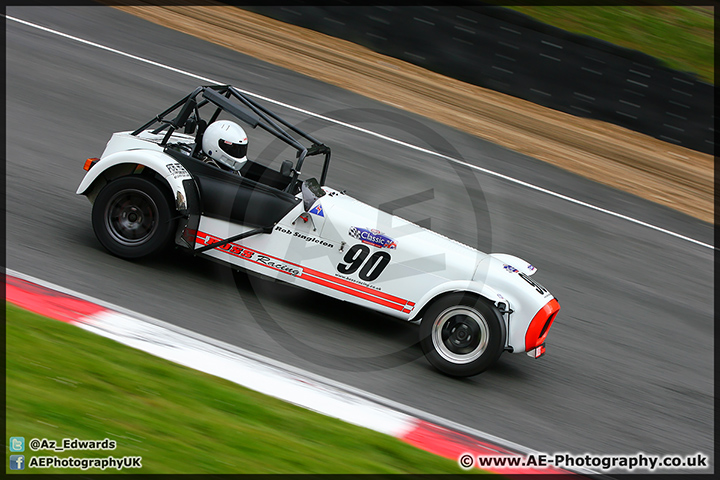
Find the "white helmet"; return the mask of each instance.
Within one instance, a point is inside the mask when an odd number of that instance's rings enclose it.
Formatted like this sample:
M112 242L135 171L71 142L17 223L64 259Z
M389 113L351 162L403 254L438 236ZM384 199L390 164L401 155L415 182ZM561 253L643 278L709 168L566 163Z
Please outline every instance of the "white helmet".
M203 133L202 145L202 149L205 154L227 167L233 170L238 171L247 160L248 139L244 130L237 124L231 121L223 120L212 122Z

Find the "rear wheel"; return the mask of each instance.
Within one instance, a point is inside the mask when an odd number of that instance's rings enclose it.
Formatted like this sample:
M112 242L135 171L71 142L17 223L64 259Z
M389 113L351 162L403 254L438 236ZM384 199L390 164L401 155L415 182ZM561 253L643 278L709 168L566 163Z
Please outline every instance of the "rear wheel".
M429 307L423 316L420 329L422 349L430 363L441 372L451 376L465 377L479 374L488 368L498 359L504 348L504 340L501 315L497 309L485 300L471 295L460 293L453 293L437 300Z
M113 180L100 191L95 200L92 211L92 222L95 233L101 244L114 255L127 259L136 259L157 253L167 245L175 232L176 222L172 217L174 209L163 187L152 180L138 176L128 176Z

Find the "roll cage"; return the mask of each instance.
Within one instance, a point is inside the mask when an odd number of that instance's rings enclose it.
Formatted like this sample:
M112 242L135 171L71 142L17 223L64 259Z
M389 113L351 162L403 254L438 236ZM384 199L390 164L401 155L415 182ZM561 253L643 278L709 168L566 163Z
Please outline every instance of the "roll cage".
M194 91L131 133L135 136L159 123L152 133L157 134L167 130L160 145L165 147L173 132L182 128L184 134L195 135L195 146L191 156L196 156L201 149L202 137L206 127L217 119L221 113L225 112L252 128L259 127L286 143L297 151L295 165L290 174L292 178L283 191L291 193L299 190L299 177L305 157L316 155L324 155L324 161L319 184L325 185L331 154L330 148L318 141L309 134L290 124L231 85L198 86ZM201 117L200 110L207 105L214 106L214 112L209 116ZM310 147L306 147L288 131L311 143Z

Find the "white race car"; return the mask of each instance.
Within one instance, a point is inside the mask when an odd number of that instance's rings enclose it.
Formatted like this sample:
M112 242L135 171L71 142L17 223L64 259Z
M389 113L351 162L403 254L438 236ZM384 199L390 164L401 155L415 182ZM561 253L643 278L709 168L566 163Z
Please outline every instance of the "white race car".
M503 351L526 352L535 359L545 353L545 339L560 307L548 290L531 278L537 269L520 258L504 254L487 254L367 205L325 185L331 149L231 86L201 86L137 130L113 133L101 157L86 160L86 174L77 191L92 201L92 226L99 241L110 253L129 260L148 256L171 244L213 259L408 321L420 321L420 344L430 364L451 377L479 374L495 362ZM246 159L247 138L231 138L245 133L236 121L253 128L260 127L297 151L295 162L285 160L278 171ZM299 177L305 158L316 154L324 159L320 179Z

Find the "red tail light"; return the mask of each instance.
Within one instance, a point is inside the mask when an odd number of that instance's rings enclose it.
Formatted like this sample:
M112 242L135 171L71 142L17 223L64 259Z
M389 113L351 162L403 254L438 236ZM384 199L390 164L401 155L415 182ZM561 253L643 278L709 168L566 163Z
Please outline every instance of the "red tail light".
M529 326L525 338L526 352L540 346L544 343L550 327L560 309L560 306L556 299L551 299L544 307L540 309L534 317Z

